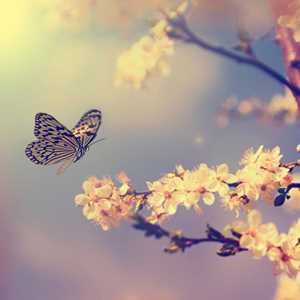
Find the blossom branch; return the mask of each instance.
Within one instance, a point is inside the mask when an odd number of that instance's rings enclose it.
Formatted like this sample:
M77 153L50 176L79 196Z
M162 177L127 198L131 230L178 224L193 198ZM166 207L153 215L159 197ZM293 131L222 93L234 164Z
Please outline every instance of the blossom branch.
M153 182L147 182L148 191L137 192L128 176L123 171L118 175L119 185L109 178L89 177L83 184L84 193L75 196L75 203L83 208L83 214L89 220L97 224L105 231L118 226L122 220L132 221L135 229L144 232L145 236L160 239L165 238L170 241L163 251L169 253L183 252L188 248L205 243L214 243L222 245L216 254L223 257L232 256L240 252L247 251L254 257L259 258L267 256L274 265L276 272L284 272L290 276L300 275L300 219L290 227L288 233L280 233L274 223L262 223L262 215L254 209L256 202L260 199L278 206L282 205L290 197L289 192L294 188L300 189L300 183L295 183L292 174L293 169L299 165L300 160L285 164L281 162L282 157L279 146L270 150L260 146L257 150L251 149L247 150L240 163L240 169L234 174L230 172L229 167L225 164L210 168L205 164L201 164L193 170L187 170L180 166ZM189 209L194 209L196 213L203 212L200 203L201 199L205 205L213 205L217 196L223 207L234 211L237 216L241 209L247 213L247 221L238 220L228 225L221 231L207 225L206 236L198 238L184 236L181 231L172 232L162 227L161 224L175 214L180 206ZM143 209L143 215L139 212Z
M169 244L164 250L167 253L174 254L172 253L184 252L188 248L192 247L192 246L210 242L223 244L222 245L221 249L216 253L220 256L226 257L234 255L239 252L246 251L248 249L240 247L239 241L240 235L239 233L232 231L234 238L230 237L226 237L220 232L209 225L207 225L206 236L205 238L192 238L183 236L181 231L177 231L173 233L161 227L160 225L147 222L143 216L139 214L132 215L132 220L134 221L133 228L144 232L145 237L154 237L158 239L165 237L170 239Z
M189 27L186 21L182 15L176 19L168 19L169 22L173 30L170 30L168 33L169 37L178 40L195 45L203 49L211 52L215 54L229 59L241 64L249 65L259 70L268 75L274 79L278 82L288 87L293 93L295 95L300 97L300 88L285 78L285 77L275 70L261 61L260 61L252 56L247 56L239 54L234 51L218 46L212 44L204 40L195 34Z
M137 213L144 209L148 213L147 222L154 224L159 224L175 215L179 207L183 207L187 209L192 209L197 213L203 213L202 204L210 206L218 199L223 207L234 212L238 215L241 210L246 211L255 207L256 202L260 199L268 203L273 203L277 206L282 205L287 198L289 190L286 189L293 181L292 170L299 165L299 161L283 164L281 161L282 157L279 146L269 150L261 146L255 151L249 148L240 162L241 169L233 174L225 163L211 168L203 163L193 170L187 170L178 165L175 170L152 182L146 182L148 190L137 192L131 181L124 172L119 174L118 179L122 185L118 186L109 178L99 179L92 176L83 183L84 193L75 196L75 204L83 207L83 214L88 220L92 220L98 224L105 230L109 229L118 225L120 221L129 218L133 213Z

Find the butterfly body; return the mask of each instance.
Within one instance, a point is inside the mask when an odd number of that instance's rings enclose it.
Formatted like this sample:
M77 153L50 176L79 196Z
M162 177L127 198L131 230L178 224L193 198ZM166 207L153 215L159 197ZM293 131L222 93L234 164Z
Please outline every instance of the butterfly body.
M84 114L72 130L69 130L52 116L45 113L36 113L35 120L34 134L37 139L28 145L25 150L26 156L34 163L40 165L47 165L56 164L62 162L64 166L69 165L77 161L84 156L89 147L96 136L101 123L101 111L99 110L93 109Z
M76 153L74 160L74 162L76 162L85 155L86 151L88 150L88 146L84 147L83 147L80 145Z

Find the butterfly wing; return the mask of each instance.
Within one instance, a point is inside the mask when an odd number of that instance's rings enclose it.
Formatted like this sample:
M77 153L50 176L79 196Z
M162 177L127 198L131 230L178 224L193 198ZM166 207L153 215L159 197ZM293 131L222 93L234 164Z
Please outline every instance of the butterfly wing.
M47 140L36 140L31 143L26 147L25 152L27 156L33 163L41 165L48 165L55 164L61 162L65 160L70 160L75 158L76 154L76 148L74 148L70 145L67 147L64 146L65 141L61 141L61 143L55 144Z
M78 141L71 131L69 130L52 116L48 114L44 113L38 113L35 117L35 121L34 134L38 140L46 140L52 142L52 143L61 146L68 147L72 145L75 148L79 147Z
M65 160L74 160L77 151L80 146L76 138L70 130L69 130L52 116L48 114L44 113L38 113L35 117L35 123L34 134L38 140L34 141L27 146L25 150L26 155L30 160L36 164L45 165L55 164Z
M83 115L79 121L72 130L73 135L77 138L77 140L80 144L84 148L89 145L96 136L99 128L101 124L102 117L101 112L102 111L94 109L87 112Z

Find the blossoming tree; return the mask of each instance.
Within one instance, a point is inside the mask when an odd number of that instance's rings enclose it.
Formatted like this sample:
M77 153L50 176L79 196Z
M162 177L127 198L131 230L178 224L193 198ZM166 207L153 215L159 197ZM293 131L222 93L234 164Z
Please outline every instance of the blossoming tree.
M291 221L291 226L287 232L279 232L276 223L264 222L257 204L261 201L279 208L288 202L300 185L294 177L294 172L300 165L300 160L285 163L279 146L269 149L261 146L257 149L249 149L239 161L239 169L231 170L226 162L213 167L203 163L191 170L179 165L153 182L147 182L147 190L141 192L135 188L134 181L123 172L118 175L119 184L108 178L91 177L83 182L83 192L75 197L76 205L82 207L84 216L89 220L99 225L101 229L106 231L118 226L122 220L132 222L133 228L143 232L145 236L168 240L164 251L171 254L185 251L191 247L212 242L218 245L217 255L224 257L237 255L241 252L246 252L253 258L267 258L274 266L274 274L285 273L275 299L287 299L283 291L288 285L289 299L299 299L300 291L300 219ZM189 24L198 8L199 1L184 1L170 5L168 9L163 8L159 10L160 18L147 34L119 56L115 80L117 86L126 84L136 89L143 88L150 77L160 75L166 75L171 72L168 59L175 51L176 43L184 43L212 53L263 73L283 85L286 89L285 95L275 95L269 104L263 105L256 99L249 99L239 102L229 98L219 112L218 122L225 127L230 117L236 114L246 115L255 114L269 120L279 120L285 123L297 122L300 104L300 20L300 0L269 0L268 4L274 16L274 29L277 42L282 51L286 74L281 74L258 58L252 48L253 39L248 36L246 29L239 28L239 43L231 48L221 47L202 39ZM233 211L233 221L222 228L214 228L212 219L201 237L190 237L179 230L173 232L164 228L167 220L175 217L179 207L193 210L198 214L205 213L205 207L214 205L216 201L220 202L223 209ZM300 144L295 151L300 152ZM241 211L245 217L240 218Z

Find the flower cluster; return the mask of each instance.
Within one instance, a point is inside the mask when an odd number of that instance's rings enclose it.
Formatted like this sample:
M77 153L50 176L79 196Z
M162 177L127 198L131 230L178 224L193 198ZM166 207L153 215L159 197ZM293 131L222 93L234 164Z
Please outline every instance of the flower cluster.
M297 0L293 0L289 5L289 10L288 14L282 16L278 19L278 23L282 26L289 28L293 31L294 38L296 42L300 42L300 2Z
M215 193L222 197L223 197L229 192L229 188L228 184L235 182L236 178L233 174L229 173L229 169L227 165L223 164L213 169L209 168L206 164L199 164L201 165L192 171L186 170L181 166L177 167L175 172L167 174L158 180L153 182L147 182L148 188L151 193L147 199L146 205L151 209L151 217L147 220L155 223L163 220L169 216L175 214L179 206L182 206L188 209L193 208L198 212L202 211L198 201L202 199L205 205L212 205L215 200Z
M103 230L107 230L118 225L121 220L130 218L137 198L131 194L131 188L129 179L124 175L118 177L122 185L119 188L115 186L114 182L110 179L104 179L100 180L95 177L91 177L84 181L83 186L84 194L80 194L75 197L75 204L83 207L83 215L89 220L93 221L101 226Z
M219 112L217 117L217 121L218 125L222 128L227 127L231 119L237 118L241 118L254 117L265 123L275 123L291 124L295 123L298 119L298 110L297 103L293 95L290 90L286 89L286 91L284 95L278 94L274 95L269 103L265 104L260 99L256 98L251 98L239 101L234 97L228 98L223 104Z
M241 221L237 221L232 224L231 229L235 232L241 233L240 242L240 246L249 250L255 258L268 257L270 261L272 261L274 265L274 270L275 274L285 273L291 277L295 277L299 274L300 270L300 219L294 224L290 228L287 234L285 233L280 233L274 223L262 223L262 218L260 213L256 210L252 210L247 217L248 218L247 222Z
M200 200L206 205L213 205L217 196L225 208L232 210L238 214L241 209L249 211L254 207L257 200L262 199L268 203L272 202L279 188L287 187L293 180L288 167L281 165L280 147L276 147L270 151L261 146L255 151L249 148L240 163L241 167L236 173L231 173L226 163L210 168L205 164L201 164L193 170L186 170L181 166L177 166L175 171L168 173L154 182L147 182L148 191L140 193L135 191L126 175L119 176L122 186L118 188L111 179L100 179L93 177L83 183L84 194L78 195L75 199L76 204L83 206L83 211L86 218L96 221L105 229L117 224L123 219L129 218L132 212L144 206L150 213L146 221L153 223L160 223L176 213L179 207L183 207L187 209L193 208L196 212L202 212Z
M165 76L169 74L170 70L168 59L168 57L174 53L174 41L168 37L168 33L171 29L168 19L169 18L174 20L185 12L188 6L188 1L184 1L174 10L167 14L167 18L159 21L155 26L151 28L150 33L143 37L137 42L134 44L127 50L121 54L117 60L117 67L115 79L115 84L118 86L126 83L131 85L137 89L141 88L145 80L152 76L153 74L157 74Z
M293 178L289 172L289 168L281 165L282 156L280 152L280 148L278 146L270 150L265 149L261 145L258 150L250 149L246 152L240 163L242 167L236 174L240 183L235 190L238 194L243 190L243 195L249 202L256 201L260 198L268 203L272 202L276 192L279 187L287 187L292 182Z
M117 70L115 82L117 86L127 82L137 89L141 88L143 81L155 72L166 76L169 72L169 65L166 58L174 52L174 42L168 37L166 32L167 28L167 22L163 19L153 27L150 35L143 37L128 50L121 54L117 60Z
M292 181L292 177L289 173L289 169L280 165L281 157L280 148L276 147L271 150L265 150L262 145L257 151L250 149L246 152L240 163L241 169L234 174L229 171L229 167L224 163L214 168L209 168L206 164L202 164L193 171L185 170L180 165L174 173L169 173L153 183L147 183L151 193L147 199L146 205L151 209L151 222L157 222L163 220L167 217L176 213L178 207L193 208L197 211L202 211L199 203L199 199L203 200L204 204L211 206L214 202L217 195L225 207L236 212L238 215L239 210L243 208L248 210L254 207L255 202L260 199L270 203L274 200L278 188L287 186Z

